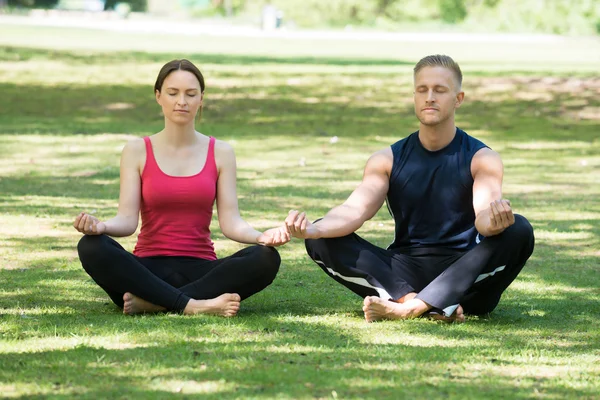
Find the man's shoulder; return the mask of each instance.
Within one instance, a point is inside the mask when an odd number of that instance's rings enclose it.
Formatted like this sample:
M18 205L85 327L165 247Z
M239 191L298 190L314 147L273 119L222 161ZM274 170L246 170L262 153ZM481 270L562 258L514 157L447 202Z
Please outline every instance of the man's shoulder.
M466 143L468 149L471 149L474 153L478 151L483 148L490 148L483 141L469 134L465 131L457 127L457 133L463 135L465 143Z
M411 142L417 137L418 133L418 131L416 131L399 140L394 143L390 146L390 147L394 153L395 152L399 150Z

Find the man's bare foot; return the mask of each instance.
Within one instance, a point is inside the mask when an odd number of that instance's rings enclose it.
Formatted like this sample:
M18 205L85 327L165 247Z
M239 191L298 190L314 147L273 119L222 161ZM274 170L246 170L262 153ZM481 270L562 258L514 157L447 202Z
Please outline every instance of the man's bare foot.
M415 292L410 292L397 300L396 302L401 303L403 303L409 300L410 300L414 299L417 295L417 293Z
M363 306L364 315L367 322L372 322L387 319L405 319L414 318L426 311L428 306L420 300L416 299L411 299L404 303L399 303L389 300L384 300L378 297L373 296L369 296L364 299Z
M128 292L123 295L124 306L123 307L123 313L129 315L144 313L154 313L167 310L164 307L156 305L136 296Z
M458 307L450 317L445 316L443 313L435 312L428 312L423 315L432 319L446 322L451 323L463 323L465 320L463 308L459 305Z
M227 317L232 317L236 315L240 307L241 297L237 294L226 293L215 298L207 300L195 300L193 299L189 301L184 310L184 314L189 315L200 314L198 313L217 315Z

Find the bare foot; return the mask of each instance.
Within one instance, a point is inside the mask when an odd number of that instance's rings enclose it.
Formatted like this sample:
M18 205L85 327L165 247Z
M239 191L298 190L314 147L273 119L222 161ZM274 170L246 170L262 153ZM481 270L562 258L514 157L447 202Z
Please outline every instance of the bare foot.
M465 320L463 308L459 305L458 307L450 317L445 316L443 313L434 312L430 312L423 314L427 317L432 319L446 322L451 323L463 323Z
M156 305L136 296L128 292L123 295L124 306L123 307L123 313L129 315L144 313L153 313L167 310L164 307Z
M411 310L403 304L388 300L384 300L378 297L373 296L369 296L364 299L363 306L364 315L367 322L372 322L387 319L406 319L412 317Z
M417 295L417 293L415 292L410 292L397 300L398 303L403 303L409 300L410 300L414 299Z
M195 300L193 299L189 301L184 310L184 314L189 315L200 314L198 313L217 315L227 317L232 317L236 315L240 307L241 297L237 294L226 293L215 298L207 300Z

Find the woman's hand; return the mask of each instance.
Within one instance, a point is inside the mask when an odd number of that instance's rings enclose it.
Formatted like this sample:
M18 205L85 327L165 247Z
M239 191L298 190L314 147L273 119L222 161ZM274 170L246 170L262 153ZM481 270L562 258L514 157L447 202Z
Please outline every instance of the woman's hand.
M78 231L84 234L89 235L100 235L106 232L106 227L104 223L99 221L96 217L83 212L81 212L76 218L73 224L74 228Z
M264 232L257 238L257 242L259 245L268 246L274 247L282 245L290 241L291 237L286 227L282 225L281 227L269 229Z

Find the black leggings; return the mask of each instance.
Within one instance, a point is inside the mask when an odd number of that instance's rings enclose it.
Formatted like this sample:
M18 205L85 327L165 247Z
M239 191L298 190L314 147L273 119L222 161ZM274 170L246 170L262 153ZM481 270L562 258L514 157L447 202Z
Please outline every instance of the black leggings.
M417 297L447 315L452 314L460 302L465 312L479 315L491 312L497 305L503 292L517 276L533 252L534 244L533 229L527 220L520 215L515 215L515 223L501 234L484 239L471 250L465 252L447 249L433 249L420 255L412 254L408 255L397 251L382 249L353 234L338 238L306 240L307 253L328 275L360 296L378 296L382 298L396 300L411 292L418 293Z
M117 306L123 308L123 294L128 292L154 304L164 307L170 311L183 311L189 300L211 299L226 293L238 293L243 300L262 290L272 283L279 269L281 259L275 248L262 246L252 246L241 250L230 256L215 261L191 257L160 256L156 257L138 257L128 252L116 241L105 235L84 235L78 245L78 252L83 268L102 289L106 292Z

